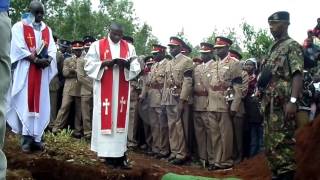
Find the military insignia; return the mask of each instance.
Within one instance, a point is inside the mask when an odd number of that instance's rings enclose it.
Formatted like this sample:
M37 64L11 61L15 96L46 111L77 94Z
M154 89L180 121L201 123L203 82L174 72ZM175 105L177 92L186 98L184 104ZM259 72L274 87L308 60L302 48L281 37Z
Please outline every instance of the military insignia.
M207 74L207 77L210 77L211 75L212 74Z
M216 41L220 41L220 38L217 38Z

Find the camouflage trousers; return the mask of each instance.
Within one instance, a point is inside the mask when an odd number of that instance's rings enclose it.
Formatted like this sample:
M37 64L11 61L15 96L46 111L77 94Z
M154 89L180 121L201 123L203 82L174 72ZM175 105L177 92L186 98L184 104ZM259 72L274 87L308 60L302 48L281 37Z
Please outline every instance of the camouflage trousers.
M295 126L295 121L289 121L285 120L285 113L282 107L280 108L273 108L273 112L269 111L265 112L265 137L264 135L265 141L265 150L269 165L273 174L275 175L279 175L296 169L296 165L294 157L294 148L295 142L294 138Z

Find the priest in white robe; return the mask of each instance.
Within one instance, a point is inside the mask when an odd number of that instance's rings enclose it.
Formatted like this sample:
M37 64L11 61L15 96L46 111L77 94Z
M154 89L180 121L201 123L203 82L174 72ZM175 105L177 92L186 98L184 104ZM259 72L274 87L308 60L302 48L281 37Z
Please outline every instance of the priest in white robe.
M123 32L122 26L116 23L112 23L110 27L108 35L104 38L93 43L86 55L85 60L86 58L85 70L89 77L94 78L93 94L94 98L93 115L92 130L91 149L97 153L98 157L105 158L107 163L107 164L123 168L128 168L125 153L127 149L127 140L130 100L130 90L129 81L137 76L141 70L140 65L136 58L133 58L136 56L134 46L122 40Z
M38 1L32 1L30 4L30 9L29 20L34 19L31 21L23 20L13 25L12 30L11 52L10 54L13 73L12 82L8 99L9 101L9 107L7 111L6 118L8 123L11 127L13 132L22 135L22 151L28 153L32 152L34 150L43 150L43 145L41 141L43 133L49 122L50 116L50 105L49 84L51 80L57 72L56 61L56 48L51 29L42 21L44 13L44 7L42 3ZM39 51L41 46L43 46L43 50Z

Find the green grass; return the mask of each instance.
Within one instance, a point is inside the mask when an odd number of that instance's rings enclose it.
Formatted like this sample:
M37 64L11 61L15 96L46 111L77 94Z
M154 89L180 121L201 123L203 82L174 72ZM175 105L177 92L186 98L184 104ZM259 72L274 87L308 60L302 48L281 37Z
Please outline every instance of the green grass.
M78 163L86 165L91 165L96 163L96 156L90 151L89 144L83 139L79 140L72 137L72 135L73 131L69 128L65 129L64 129L59 132L55 134L50 132L45 133L44 138L47 153L52 157L62 160Z

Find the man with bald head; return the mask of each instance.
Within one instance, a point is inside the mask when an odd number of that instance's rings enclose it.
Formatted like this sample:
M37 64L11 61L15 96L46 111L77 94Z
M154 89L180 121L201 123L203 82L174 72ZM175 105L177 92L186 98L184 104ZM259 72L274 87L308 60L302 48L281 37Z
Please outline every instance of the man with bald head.
M13 71L13 79L10 97L11 103L6 117L9 124L14 132L22 135L22 151L28 153L29 153L35 150L43 150L42 137L44 131L50 120L50 103L49 84L51 80L57 72L56 53L57 49L53 38L51 29L42 21L44 16L44 7L42 3L38 1L31 1L29 8L29 21L20 21L13 25L12 29L11 54L10 53L11 63L16 65Z
M94 80L93 91L93 100L94 98L92 129L91 149L96 152L98 156L105 159L107 164L116 167L127 169L128 167L125 154L127 147L128 124L130 101L130 85L129 81L136 77L141 71L140 65L135 56L134 46L121 39L123 36L123 28L120 24L112 23L106 37L93 43L90 47L85 57L86 62L84 68L88 76Z

